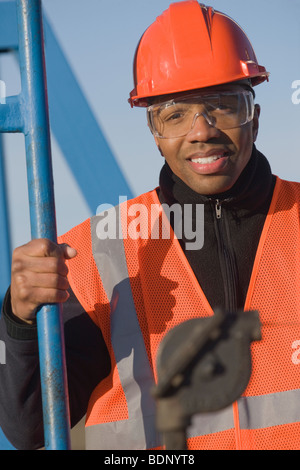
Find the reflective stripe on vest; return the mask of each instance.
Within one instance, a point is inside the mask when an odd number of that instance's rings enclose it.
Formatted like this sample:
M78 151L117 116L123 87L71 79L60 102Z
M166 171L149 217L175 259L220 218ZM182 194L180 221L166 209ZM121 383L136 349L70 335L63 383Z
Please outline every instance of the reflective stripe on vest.
M238 401L240 424L240 429L259 429L297 422L300 422L300 409L299 405L300 401L300 389L253 397L241 397Z
M99 218L94 216L91 220L91 227L93 255L108 298L111 305L111 340L117 363L117 367L125 395L128 407L129 420L120 421L116 423L105 423L101 425L101 447L113 449L128 449L131 443L137 449L156 447L160 445L160 440L155 427L155 404L150 392L154 383L153 374L148 359L133 300L122 239L112 239L100 240L97 236L97 225ZM122 321L122 314L126 310L126 322ZM117 209L117 226L119 226L119 213Z
M300 389L290 391L255 397L242 397L238 401L240 424L240 429L260 429L294 423L295 422L300 422ZM87 427L86 432L88 449L99 449L99 445L102 449L132 449L130 440L136 445L139 440L135 441L136 435L133 424L128 420L112 423L105 423ZM196 415L193 419L193 424L188 430L188 438L207 435L233 429L234 425L232 408L231 406L219 412ZM152 426L155 424L144 418L144 425ZM139 449L145 448L146 442ZM127 436L132 433L133 438Z
M300 394L298 365L288 366L290 371L285 375L282 356L290 360L293 351L282 351L280 343L278 353L270 342L274 331L276 341L285 341L286 335L291 349L294 341L300 340L300 332L297 314L300 310L299 291L299 254L300 250L299 217L300 194L298 186L278 180L271 207L264 228L253 270L245 308L260 310L264 322L263 341L253 348L255 376L247 389L247 395L238 399L238 418L232 406L219 412L194 416L192 427L188 431L189 437L205 436L214 434L221 435L223 431L234 430L236 426L241 430L260 430L300 422L299 403ZM101 417L97 411L98 418L86 427L87 449L140 449L160 446L160 440L155 428L155 404L151 396L150 390L155 381L144 340L144 333L141 329L137 309L137 294L132 291L130 268L126 261L127 254L123 239L112 239L100 240L97 236L97 227L98 217L92 217L91 222L92 254L97 266L106 294L111 306L111 341L119 375L126 399L128 411L128 419L101 423ZM278 279L272 284L269 299L264 290L261 299L259 286L269 280L269 265L266 270L264 265L274 258L275 266L280 266L281 251L275 244L273 251L271 239L278 227L288 227L283 247L291 246L291 252ZM285 307L277 295L286 276L291 276L293 286L284 299L289 302ZM200 300L198 316L203 314L207 308L207 302L204 295L195 291ZM80 289L77 289L76 276L81 274L73 272L70 264L71 278L73 275L72 287L81 302ZM173 256L180 252L175 248L167 262L177 267L180 260ZM150 203L157 204L158 200L154 192L143 197ZM269 377L269 383L263 379L268 367L273 370ZM186 276L194 283L191 269L187 267ZM261 440L266 446L271 445L266 434ZM277 303L282 306L280 312L276 311ZM281 240L282 229L275 240ZM183 278L178 273L178 281L183 282ZM263 368L256 366L263 361ZM153 250L152 259L157 254ZM186 302L191 302L193 298L188 298ZM286 282L284 289L290 287ZM85 311L91 311L90 305ZM140 197L133 201L140 202ZM272 306L270 311L269 304L270 300ZM151 360L155 361L155 353ZM138 258L133 261L138 264ZM151 315L151 310L145 313ZM68 242L68 236L64 241Z

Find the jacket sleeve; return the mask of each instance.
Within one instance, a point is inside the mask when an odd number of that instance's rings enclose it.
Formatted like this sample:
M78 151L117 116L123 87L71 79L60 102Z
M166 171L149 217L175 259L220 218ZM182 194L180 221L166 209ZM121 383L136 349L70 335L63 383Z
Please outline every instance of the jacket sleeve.
M0 365L0 426L7 438L16 449L37 449L43 447L44 443L38 347L36 325L29 326L18 320L11 312L10 299L10 291L8 290L3 303L0 321L0 339L5 350L5 363ZM71 425L74 426L86 413L89 399L93 390L103 378L107 376L110 371L110 358L101 331L90 318L71 290L70 297L63 307L64 332L65 338Z

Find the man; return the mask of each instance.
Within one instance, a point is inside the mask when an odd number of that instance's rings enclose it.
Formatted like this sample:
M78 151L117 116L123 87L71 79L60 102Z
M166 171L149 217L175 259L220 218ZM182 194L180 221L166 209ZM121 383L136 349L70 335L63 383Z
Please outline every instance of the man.
M158 448L162 445L155 426L155 405L150 391L156 379L156 358L158 348L167 331L187 319L209 316L217 306L229 312L240 309L260 311L263 339L252 347L253 369L252 377L243 397L225 410L206 416L197 416L189 430L188 445L190 449L299 449L300 426L299 397L300 372L296 365L300 331L298 318L300 307L300 245L299 226L300 184L283 181L272 175L267 159L255 149L260 109L254 102L253 87L269 78L265 68L259 65L249 40L239 26L224 14L191 0L172 4L146 31L139 42L134 61L135 88L130 95L130 105L147 107L148 124L165 162L161 172L159 188L120 205L105 215L93 217L64 235L58 246L46 240L35 240L15 250L13 257L11 286L5 299L1 321L1 337L7 346L7 366L0 369L0 425L13 444L20 448L37 448L43 444L35 317L36 308L43 303L64 302L64 313L71 416L73 425L86 413L87 448L125 449ZM204 206L204 244L198 247L196 225L199 205ZM170 225L165 215L175 203L180 209L180 220L171 220L170 236L162 237L162 230ZM119 229L118 237L104 238L103 219ZM188 206L193 208L191 219L183 217Z

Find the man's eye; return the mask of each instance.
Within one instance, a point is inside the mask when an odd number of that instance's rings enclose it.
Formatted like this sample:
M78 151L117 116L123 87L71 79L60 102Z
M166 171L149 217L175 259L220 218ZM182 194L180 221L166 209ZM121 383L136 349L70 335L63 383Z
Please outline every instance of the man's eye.
M218 111L226 113L231 113L233 112L233 108L227 105L220 105L215 109Z
M167 121L177 120L182 118L185 115L181 112L175 112L167 116L166 117L164 120Z
M208 107L208 111L214 113L227 114L231 114L235 112L235 111L232 106L225 104L220 104L220 103L217 105L212 105Z

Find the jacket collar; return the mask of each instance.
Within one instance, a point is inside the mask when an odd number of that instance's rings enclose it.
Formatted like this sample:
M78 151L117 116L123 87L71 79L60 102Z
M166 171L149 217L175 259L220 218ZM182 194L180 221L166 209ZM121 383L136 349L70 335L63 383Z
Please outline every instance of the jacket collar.
M246 215L252 212L258 212L265 209L265 204L270 195L273 190L275 179L272 175L271 169L268 161L264 155L253 146L251 157L248 163L235 184L226 192L209 196L196 193L179 178L172 171L166 161L161 171L159 183L160 183L159 198L161 203L166 203L171 206L173 203L186 204L211 204L211 201L219 200L224 205L233 210L240 212L240 216Z

